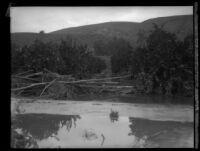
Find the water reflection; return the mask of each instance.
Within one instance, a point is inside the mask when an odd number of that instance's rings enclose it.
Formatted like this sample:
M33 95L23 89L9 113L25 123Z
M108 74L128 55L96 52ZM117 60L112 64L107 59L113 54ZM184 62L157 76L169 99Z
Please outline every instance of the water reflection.
M11 147L16 148L38 148L38 144L37 143L33 137L26 133L21 132L21 129L13 129L12 127L11 132L11 139L12 137L11 143Z
M78 115L59 115L41 114L20 114L22 115L17 115L16 120L17 121L14 127L21 128L23 133L29 133L36 139L42 140L43 139L48 138L48 137L57 135L58 130L63 127L66 126L67 131L71 131L69 130L73 127L72 126L76 127L76 120L82 118Z
M29 134L37 143L40 148L56 148L60 147L65 148L69 147L71 148L76 147L74 148L81 147L118 147L122 146L125 147L129 147L133 143L134 137L127 135L130 130L128 126L128 117L110 116L111 117L105 116L92 116L82 115L81 117L78 115L60 115L38 114L23 114L17 115L16 120L17 122L13 125L16 129L20 129L23 133ZM118 120L117 124L113 124L110 122L110 118L113 120Z
M111 110L109 116L72 115L61 115L39 114L25 114L17 115L16 120L17 122L12 126L16 129L27 136L29 136L36 142L38 147L43 148L43 147L48 148L52 147L54 148L63 147L61 148L74 147L106 147L137 147L178 147L191 146L191 144L188 145L186 141L191 134L193 130L193 123L185 123L169 121L156 121L138 118L129 117L125 116L119 116L119 112ZM117 121L116 124L113 124L114 121Z
M186 147L191 146L192 148L191 144L193 144L193 140L191 138L191 142L187 142L188 139L193 137L193 123L191 122L185 122L165 121L157 121L145 119L129 117L129 119L130 125L129 125L131 132L127 135L134 135L139 140L143 140L147 148L150 142L150 147Z

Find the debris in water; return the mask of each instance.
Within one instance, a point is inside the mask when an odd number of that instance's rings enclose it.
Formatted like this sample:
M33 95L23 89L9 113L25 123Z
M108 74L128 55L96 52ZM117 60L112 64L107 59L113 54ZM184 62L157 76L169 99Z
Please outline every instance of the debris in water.
M98 137L94 130L92 129L86 129L85 131L84 129L83 137L88 140L94 140L98 138Z

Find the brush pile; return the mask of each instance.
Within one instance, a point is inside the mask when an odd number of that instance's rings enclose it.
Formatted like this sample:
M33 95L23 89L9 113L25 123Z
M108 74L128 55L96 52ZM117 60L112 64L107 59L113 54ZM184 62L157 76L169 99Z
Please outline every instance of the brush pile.
M129 85L130 86L122 86L119 82L115 82L111 81L114 79L118 79L130 77L130 75L123 76L117 77L101 78L98 76L94 77L94 79L76 79L70 75L61 75L57 73L52 72L46 69L43 70L43 71L35 73L34 74L32 70L28 71L14 75L12 75L11 87L11 91L12 95L17 96L30 96L57 99L73 99L77 97L78 96L87 95L91 96L92 95L100 95L103 93L110 93L119 94L119 92L123 92L132 90L133 87Z

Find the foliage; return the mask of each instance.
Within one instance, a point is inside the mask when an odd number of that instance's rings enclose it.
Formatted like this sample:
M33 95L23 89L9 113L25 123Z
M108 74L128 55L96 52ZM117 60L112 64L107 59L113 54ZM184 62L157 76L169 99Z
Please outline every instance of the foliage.
M21 48L19 47L15 44L12 45L12 73L16 73L29 70L32 70L36 72L41 71L46 68L47 69L51 71L60 73L61 74L71 74L75 77L80 78L91 76L89 75L94 74L101 72L106 66L104 62L104 61L99 58L93 56L91 52L88 49L86 45L77 45L75 41L74 41L69 37L66 38L66 39L57 44L49 42L48 43L44 43L38 40L36 40L33 44L29 46L25 46Z
M94 49L94 51L95 55L99 56L103 56L110 55L109 52L109 50L108 50L105 42L101 40L96 40L93 45Z
M20 70L23 70L24 66L23 52L22 51L18 45L14 44L12 44L11 47L11 63L12 61L11 69L12 73L16 73L18 70L20 73Z
M175 34L166 31L161 27L160 27L155 24L153 30L148 34L141 30L138 34L138 47L134 49L131 46L125 39L119 38L114 38L106 42L100 41L96 41L94 45L95 55L104 55L111 56L111 66L112 72L118 74L131 71L133 76L140 87L144 92L151 93L173 94L189 92L193 91L193 64L194 60L193 41L193 35L189 35L182 41L178 40ZM36 72L41 71L45 68L60 74L69 74L78 79L89 78L93 75L99 73L106 68L105 62L98 57L95 57L86 45L77 45L75 41L69 37L59 43L44 43L38 40L36 40L31 46L25 46L21 48L15 44L12 45L12 73L17 73L33 69ZM68 92L63 91L63 95L69 96L72 90L74 91L72 87L68 87ZM62 85L59 89L66 89Z
M100 56L111 56L116 53L117 50L127 49L127 48L131 47L130 43L126 40L122 38L119 38L115 37L111 39L106 42L102 40L98 40L94 42L94 51L95 55Z
M151 93L158 87L160 87L162 94L166 94L167 92L171 94L179 93L183 93L184 89L184 82L192 81L193 77L193 54L192 35L187 36L184 41L177 40L176 35L165 31L160 27L154 24L154 29L149 35L146 40L146 45L143 45L143 47L139 47L133 52L132 57L132 72L134 76L135 76L137 80L139 75L140 77L142 72L145 77L149 77L148 79L144 80L146 84L148 80L151 85Z
M127 41L123 39L118 39L114 38L113 41L110 42L109 45L112 56L111 57L111 65L112 71L113 73L128 72L129 70L130 65L131 61L132 48L128 41Z
M88 49L86 45L81 45L79 46L75 44L76 43L72 41L72 39L67 40L69 41L62 41L59 48L59 52L63 61L64 61L65 66L65 70L62 71L68 74L72 74L76 77L80 79L89 75L92 74L100 73L106 66L104 62L99 58L93 56L92 54Z
M19 51L15 46L12 50L12 65L13 73L18 71L17 70L27 71L26 70L40 71L46 68L50 70L55 71L56 57L55 53L54 52L53 45L50 43L46 43L46 44L38 40L36 40L33 44L28 47L29 46L26 46L22 47Z
M122 38L118 38L114 37L114 38L106 42L100 41L100 40L95 42L94 45L95 55L100 56L111 56L111 67L112 73L118 73L130 71L129 70L131 62L131 58L132 48L129 42L126 40Z

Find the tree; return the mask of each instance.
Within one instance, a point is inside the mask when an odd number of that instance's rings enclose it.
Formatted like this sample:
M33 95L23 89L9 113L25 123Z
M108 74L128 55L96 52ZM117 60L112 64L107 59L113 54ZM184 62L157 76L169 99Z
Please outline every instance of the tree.
M108 55L110 54L106 51L107 49L106 50L106 45L102 40L98 40L94 42L94 46L92 47L94 47L95 55L99 56Z
M142 48L144 48L146 46L146 42L147 36L144 30L140 29L138 33L137 34L137 45Z
M130 67L131 61L132 48L128 41L127 41L123 39L117 39L115 38L114 40L109 43L110 53L112 54L111 59L111 65L112 71L113 73L128 72Z
M183 89L183 81L191 79L192 75L192 64L193 60L192 41L191 35L185 38L184 42L178 40L175 34L167 32L160 27L155 24L153 29L147 38L145 43L146 45L142 47L140 46L133 52L132 59L132 73L137 77L142 71L148 78L145 80L150 80L152 84L152 93L156 87L160 87L163 94L167 92L170 86L170 90L177 89L172 93L181 93Z
M11 72L13 73L17 73L20 68L22 69L24 67L24 63L23 52L21 48L17 45L13 43L12 42L11 49Z
M24 54L24 58L26 70L30 70L31 69L35 71L40 71L46 68L52 71L56 71L55 65L56 57L54 54L54 49L50 49L54 47L49 43L44 43L38 40L35 40L33 44L28 47L23 48Z
M80 79L84 77L86 77L92 74L98 73L100 72L106 67L104 61L96 57L94 57L87 47L87 45L76 45L74 41L70 38L67 38L66 41L62 41L59 47L59 49L60 55L64 63L64 67L62 71L63 71L68 74L72 74L76 77Z
M43 30L42 30L38 33L43 34L46 32Z

